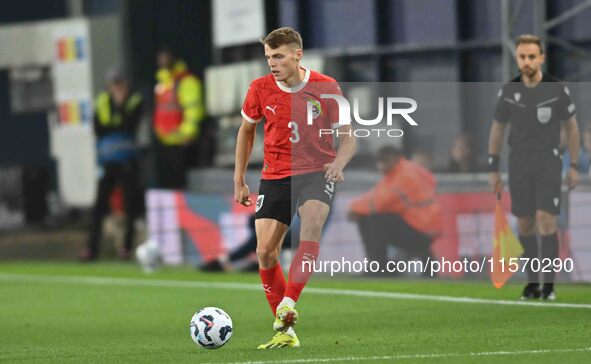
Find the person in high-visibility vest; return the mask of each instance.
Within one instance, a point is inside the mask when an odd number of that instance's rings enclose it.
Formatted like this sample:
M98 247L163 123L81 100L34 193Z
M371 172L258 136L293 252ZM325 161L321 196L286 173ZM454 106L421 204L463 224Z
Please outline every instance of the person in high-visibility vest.
M407 259L420 258L425 264L431 255L430 249L433 241L441 232L442 222L442 212L436 198L436 182L432 173L420 165L406 159L397 148L390 146L384 146L378 152L378 170L382 173L383 177L373 188L353 201L350 206L348 216L350 220L357 222L362 239L365 246L368 259L379 262L382 268L388 264L387 251L390 244L404 251ZM422 272L428 276L428 268Z
M155 106L153 120L153 127L158 146L157 150L158 154L159 187L175 189L184 188L185 184L186 156L187 146L199 138L201 130L201 123L205 116L203 101L202 83L196 76L189 71L185 62L176 58L175 54L167 47L158 52L157 58L158 70L156 74L157 83L155 87Z
M129 81L122 71L113 68L107 75L107 91L101 92L95 100L94 131L96 136L97 154L99 164L102 170L95 204L92 225L87 248L82 254L81 258L87 261L96 260L99 254L99 245L101 237L102 223L109 210L110 196L114 189L118 186L122 187L124 207L126 218L126 230L123 250L119 253L122 259L130 259L134 236L134 226L140 207L138 155L135 139L137 129L142 117L143 109L143 98L139 93L131 91Z

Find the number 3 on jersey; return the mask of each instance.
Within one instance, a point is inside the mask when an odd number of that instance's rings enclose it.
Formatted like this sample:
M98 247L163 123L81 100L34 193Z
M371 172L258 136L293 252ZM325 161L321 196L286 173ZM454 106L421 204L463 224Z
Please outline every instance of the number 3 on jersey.
M299 132L298 125L295 121L290 121L288 124L288 126L291 130L292 128L292 135L289 139L291 143L298 143L300 140L300 136Z

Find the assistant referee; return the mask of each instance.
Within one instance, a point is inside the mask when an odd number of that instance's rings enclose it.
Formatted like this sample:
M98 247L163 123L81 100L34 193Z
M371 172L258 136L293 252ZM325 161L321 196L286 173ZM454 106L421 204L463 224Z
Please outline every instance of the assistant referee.
M561 126L565 128L567 135L568 150L573 159L567 174L567 184L570 190L576 186L579 178L577 167L580 138L576 118L575 106L571 100L569 88L541 71L545 60L544 48L539 37L532 35L521 35L516 41L515 56L521 75L504 85L499 92L489 139L489 161L490 183L495 192L501 192L503 187L499 172L499 157L505 128L510 122L511 126L509 138L510 153L509 158L509 187L512 203L512 212L518 219L520 240L524 249L524 258L556 259L559 255L559 244L557 232L557 216L560 212L561 198L561 172L562 164L559 150ZM540 276L527 265L528 283L523 290L522 299L555 299L554 273L543 273L543 286L540 290ZM536 231L540 238L539 246Z

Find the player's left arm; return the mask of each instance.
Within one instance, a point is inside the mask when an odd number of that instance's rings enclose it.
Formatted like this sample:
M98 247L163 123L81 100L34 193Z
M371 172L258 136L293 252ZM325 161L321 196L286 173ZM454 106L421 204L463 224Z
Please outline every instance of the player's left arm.
M580 134L577 122L575 116L571 116L564 124L564 126L567 136L567 147L570 155L571 161L571 165L568 170L567 177L567 184L569 189L573 189L577 186L579 179L578 166L577 168L580 146Z
M333 181L340 184L344 179L344 175L343 170L355 153L356 149L356 141L351 132L351 125L345 125L337 129L339 143L336 156L332 163L327 164L324 166L325 174L325 178L329 181Z

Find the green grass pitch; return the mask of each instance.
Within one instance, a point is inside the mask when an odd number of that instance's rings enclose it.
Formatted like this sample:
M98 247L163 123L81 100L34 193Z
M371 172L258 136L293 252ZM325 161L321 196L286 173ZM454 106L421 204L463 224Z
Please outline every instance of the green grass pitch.
M69 263L1 263L0 268L0 363L134 363L284 363L351 362L500 363L578 363L591 362L591 285L562 284L557 287L558 303L576 303L580 306L561 307L551 305L523 306L496 302L502 300L516 302L522 285L513 284L496 291L489 283L410 280L376 280L315 277L297 304L301 319L296 330L301 341L302 348L257 351L255 347L272 337L272 317L256 274L202 274L188 268L166 268L152 275L145 275L134 265L103 263L88 265ZM231 315L234 323L233 336L226 346L217 350L204 350L194 344L189 335L189 321L194 312L202 306L219 306ZM479 302L439 301L438 296L481 298ZM403 297L362 293L367 291L415 294Z

